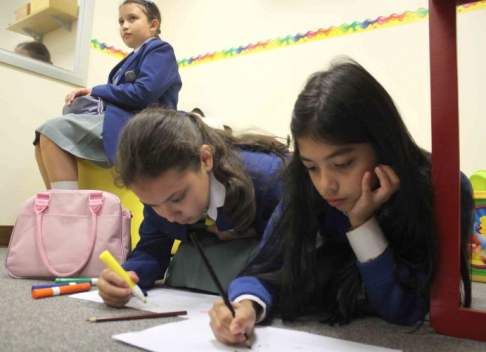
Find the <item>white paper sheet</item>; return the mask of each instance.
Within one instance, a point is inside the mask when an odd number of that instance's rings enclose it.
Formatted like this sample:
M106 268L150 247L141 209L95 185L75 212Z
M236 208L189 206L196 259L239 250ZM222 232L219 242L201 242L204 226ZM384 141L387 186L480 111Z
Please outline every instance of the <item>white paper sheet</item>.
M155 288L148 291L147 305L133 297L126 306L137 309L153 312L160 312L186 310L188 314L184 321L168 323L138 332L133 332L114 335L113 338L128 344L151 351L196 351L200 352L209 351L229 351L248 352L247 347L233 347L224 345L216 340L209 326L209 319L207 312L212 306L218 296L165 288ZM305 352L320 351L332 352L337 351L341 352L379 351L398 351L379 347L326 337L297 331L270 327L256 327L255 331L251 338L253 342L251 351L301 351ZM100 303L104 303L96 290L71 295L71 297Z
M158 313L172 311L188 311L186 318L208 318L207 312L212 306L215 300L219 299L219 296L213 295L203 294L186 291L164 288L155 288L148 290L147 303L145 304L133 296L126 306L132 308ZM97 290L70 295L70 297L101 303L103 303L102 299L99 295Z
M298 331L269 327L257 327L251 337L252 343L252 348L228 346L223 344L216 340L209 326L209 317L205 319L195 319L161 325L138 332L123 333L112 336L116 340L147 350L164 352L171 351L196 351L200 352L211 351L251 352L260 351L272 352L293 351L311 352L315 351L338 352L372 352L399 351L390 349L322 336Z

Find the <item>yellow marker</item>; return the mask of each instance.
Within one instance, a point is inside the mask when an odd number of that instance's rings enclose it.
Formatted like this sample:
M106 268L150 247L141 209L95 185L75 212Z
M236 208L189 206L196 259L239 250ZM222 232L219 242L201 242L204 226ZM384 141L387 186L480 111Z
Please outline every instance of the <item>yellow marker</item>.
M110 269L116 273L124 279L132 290L132 294L139 299L145 303L148 303L142 291L139 286L134 283L127 273L122 267L116 260L108 250L101 253L100 258L108 267Z
M212 219L208 217L205 220L205 224L206 226L210 226L216 223L215 222L213 219Z

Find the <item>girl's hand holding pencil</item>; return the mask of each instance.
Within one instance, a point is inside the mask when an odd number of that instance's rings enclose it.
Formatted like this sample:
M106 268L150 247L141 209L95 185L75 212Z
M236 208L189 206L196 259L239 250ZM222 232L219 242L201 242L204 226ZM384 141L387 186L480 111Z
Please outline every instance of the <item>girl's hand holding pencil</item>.
M245 319L241 321L238 320L232 328L232 322L227 326L227 330L232 329L243 335L243 340L240 340L239 335L235 339L235 343L245 343L246 346L251 349L251 340L246 330L249 328L251 333L256 320L256 309L251 301L246 301L240 304L230 302L227 292L223 288L213 268L206 255L202 246L199 242L195 233L193 232L188 234L191 241L197 249L210 275L222 298L222 303L233 318ZM246 308L250 315L243 315L242 318L239 318L241 314L237 316L233 305L239 305ZM217 321L217 327L224 327L221 322ZM247 322L250 324L242 324L242 322ZM228 317L224 321L229 322ZM223 310L223 316L226 314ZM252 310L254 314L252 316L251 312Z
M244 300L240 303L230 302L235 312L235 316L234 319L230 311L226 306L222 299L215 301L215 302L212 308L209 312L211 319L211 327L216 338L226 344L233 345L240 345L246 342L246 336L250 336L256 323L256 312L253 301L248 300Z

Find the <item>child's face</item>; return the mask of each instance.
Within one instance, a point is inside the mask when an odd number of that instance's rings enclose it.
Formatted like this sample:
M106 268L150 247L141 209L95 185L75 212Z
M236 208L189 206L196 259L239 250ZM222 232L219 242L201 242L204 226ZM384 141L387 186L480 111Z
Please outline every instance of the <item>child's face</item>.
M206 160L201 162L201 168L198 172L190 171L180 172L176 170L170 170L158 177L147 181L135 183L130 186L133 191L139 198L141 202L152 207L156 213L169 221L181 224L190 224L199 221L202 217L203 213L207 211L209 204L209 173L212 168L212 159L209 164Z
M376 153L371 145L367 143L338 145L315 140L311 138L301 138L297 140L300 153L300 158L308 172L313 183L319 194L332 206L342 211L347 211L351 210L356 202L360 197L362 193L362 187L363 177L366 171L370 171L372 176L371 185L372 190L378 186L378 180L373 170L378 165Z
M120 34L125 44L131 48L137 48L148 39L154 36L159 24L157 20L153 20L150 22L141 7L135 4L130 3L122 6L119 11Z

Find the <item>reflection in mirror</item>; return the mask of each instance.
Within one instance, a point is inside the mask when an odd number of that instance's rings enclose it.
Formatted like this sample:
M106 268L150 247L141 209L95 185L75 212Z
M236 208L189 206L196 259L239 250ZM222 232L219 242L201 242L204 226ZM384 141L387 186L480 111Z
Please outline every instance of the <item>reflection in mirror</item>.
M4 0L5 4L2 7L2 13L0 16L0 27L1 33L0 48L10 51L14 51L18 44L35 40L42 43L50 53L51 59L55 66L71 71L74 69L74 59L76 46L76 42L78 11L78 0L72 0L55 1L41 0L33 0L32 2L28 0Z
M0 15L0 61L45 75L79 85L86 85L87 65L91 37L91 24L94 4L93 0L3 0Z
M18 44L15 48L15 53L29 57L50 64L52 64L50 52L49 51L44 43L35 40L33 41L25 42Z

